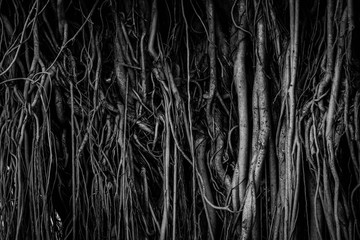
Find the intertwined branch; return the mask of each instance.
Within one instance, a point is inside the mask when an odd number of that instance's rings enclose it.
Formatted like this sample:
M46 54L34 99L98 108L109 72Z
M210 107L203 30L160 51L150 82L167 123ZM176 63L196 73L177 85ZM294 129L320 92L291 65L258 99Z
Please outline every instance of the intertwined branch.
M280 1L219 0L87 1L0 1L1 36L0 44L0 239L251 239L293 239L305 237L309 239L359 239L359 161L360 151L358 54L354 45L359 36L355 12L360 9L350 0L319 0L307 5L298 0Z

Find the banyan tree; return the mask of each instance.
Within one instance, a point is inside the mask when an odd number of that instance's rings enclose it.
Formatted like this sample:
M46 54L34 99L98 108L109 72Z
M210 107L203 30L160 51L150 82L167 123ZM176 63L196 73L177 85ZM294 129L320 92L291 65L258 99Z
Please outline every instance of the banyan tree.
M73 0L0 0L0 239L161 239L313 239L360 239L360 48L360 2L353 0Z

